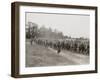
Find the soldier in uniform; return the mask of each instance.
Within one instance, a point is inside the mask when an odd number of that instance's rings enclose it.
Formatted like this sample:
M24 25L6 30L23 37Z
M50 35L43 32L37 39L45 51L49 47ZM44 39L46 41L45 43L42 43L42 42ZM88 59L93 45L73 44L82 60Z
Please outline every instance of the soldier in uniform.
M59 41L57 44L57 53L59 54L61 51L61 46Z
M30 42L32 46L33 41L32 37L30 41Z

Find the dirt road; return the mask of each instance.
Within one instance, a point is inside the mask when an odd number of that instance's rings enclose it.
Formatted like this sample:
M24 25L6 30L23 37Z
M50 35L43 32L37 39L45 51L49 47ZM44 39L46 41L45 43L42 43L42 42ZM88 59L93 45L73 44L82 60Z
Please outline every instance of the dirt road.
M60 52L59 55L64 57L68 59L70 61L75 63L76 64L89 64L89 56L77 53L69 51L66 50L65 52L64 50ZM56 53L57 53L57 51L51 48L49 48L50 50Z
M32 67L47 66L54 66L61 65L59 66L64 65L78 65L85 64L89 64L89 56L84 55L68 51L64 51L64 50L59 53L61 54L58 54L56 50L53 49L48 47L49 48L42 46L38 45L34 43L31 45L28 41L26 44L26 67Z

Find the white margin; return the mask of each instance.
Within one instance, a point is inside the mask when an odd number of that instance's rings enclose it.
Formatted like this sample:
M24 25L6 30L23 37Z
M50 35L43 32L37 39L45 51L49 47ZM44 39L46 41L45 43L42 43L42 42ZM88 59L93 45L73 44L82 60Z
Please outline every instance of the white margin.
M95 45L94 47L95 43L95 11L93 10L87 10L83 9L85 10L81 9L83 10L79 9L69 9L65 8L67 9L63 8L54 8L38 7L24 6L20 6L20 27L19 25L20 29L20 44L19 48L20 48L19 54L20 58L19 57L20 61L19 63L20 65L20 74L31 74L46 73L61 72L65 72L80 71L95 70ZM91 52L90 57L90 64L88 65L82 65L66 66L61 66L45 67L36 67L26 68L25 65L25 12L43 12L56 13L60 13L58 12L63 13L78 14L86 14L90 15L90 54Z

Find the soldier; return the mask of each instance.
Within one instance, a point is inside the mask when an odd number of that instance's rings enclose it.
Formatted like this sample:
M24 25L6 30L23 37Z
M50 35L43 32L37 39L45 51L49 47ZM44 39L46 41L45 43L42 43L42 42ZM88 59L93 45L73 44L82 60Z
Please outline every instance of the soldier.
M30 41L30 42L32 46L33 41L32 37Z
M82 42L79 47L79 52L82 53L83 53L84 49L84 44Z
M57 53L59 54L61 51L61 46L59 41L57 44Z

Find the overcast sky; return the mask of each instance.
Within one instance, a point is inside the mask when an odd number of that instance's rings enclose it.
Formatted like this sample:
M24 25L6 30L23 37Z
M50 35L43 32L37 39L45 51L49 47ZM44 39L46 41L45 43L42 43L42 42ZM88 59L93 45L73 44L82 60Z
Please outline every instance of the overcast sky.
M89 32L90 22L90 18L87 14L87 16L83 15L69 15L65 14L67 15L59 14L51 14L37 13L26 13L26 25L28 21L29 22L33 22L38 24L39 26L40 27L44 25L44 26L49 28L50 26L53 30L56 29L59 31L63 32L64 35L67 35L73 37L78 37L76 38L81 37L89 38Z

